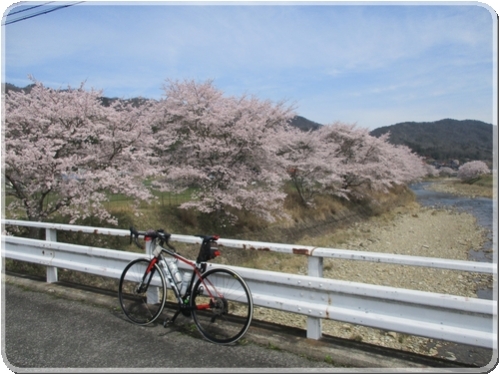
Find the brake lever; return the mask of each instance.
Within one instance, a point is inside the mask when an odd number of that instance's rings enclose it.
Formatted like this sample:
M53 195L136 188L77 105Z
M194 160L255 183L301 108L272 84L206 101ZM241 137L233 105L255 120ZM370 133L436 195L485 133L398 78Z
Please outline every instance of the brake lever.
M138 248L143 249L143 247L139 245L138 240L139 233L137 231L134 227L130 227L130 243L131 245L133 241L134 243Z
M136 230L132 227L129 228L130 232L130 243L128 244L132 244L133 240L133 235L135 231Z

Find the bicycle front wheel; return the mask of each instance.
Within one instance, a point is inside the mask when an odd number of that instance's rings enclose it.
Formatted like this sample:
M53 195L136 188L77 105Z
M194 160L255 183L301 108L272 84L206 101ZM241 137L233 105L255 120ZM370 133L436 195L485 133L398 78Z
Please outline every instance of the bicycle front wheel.
M122 310L129 320L140 325L146 325L155 321L161 314L165 305L167 291L165 278L161 270L156 263L153 267L149 267L151 260L141 258L134 260L127 265L121 276L119 286L119 299Z
M198 279L192 291L191 300L192 315L195 323L201 334L208 340L214 343L221 344L229 344L235 342L245 334L251 323L253 312L253 301L249 288L243 279L236 273L229 269L218 268L207 271Z

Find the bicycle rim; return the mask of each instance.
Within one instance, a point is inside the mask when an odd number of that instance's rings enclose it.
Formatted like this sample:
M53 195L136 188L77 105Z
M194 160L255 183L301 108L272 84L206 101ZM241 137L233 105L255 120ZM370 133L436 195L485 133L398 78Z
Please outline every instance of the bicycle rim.
M193 289L191 299L192 315L196 325L201 334L208 340L214 343L221 344L229 344L234 342L241 338L247 331L251 323L253 311L253 303L250 291L244 280L237 274L233 271L228 269L212 269L203 274L196 283Z
M165 305L167 289L165 279L159 267L155 264L148 275L145 278L145 273L150 263L149 259L137 259L128 264L124 270L121 277L119 287L119 299L122 310L129 320L140 325L146 325L155 321L160 315ZM143 284L143 290L137 290Z

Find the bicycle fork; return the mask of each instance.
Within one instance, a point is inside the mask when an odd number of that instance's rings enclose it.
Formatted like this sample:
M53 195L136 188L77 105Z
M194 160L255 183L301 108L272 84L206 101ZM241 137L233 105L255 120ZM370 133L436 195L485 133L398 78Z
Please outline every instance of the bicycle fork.
M153 276L153 272L151 272L151 271L157 262L157 258L153 258L149 264L147 269L140 284L139 285L136 289L136 293L141 294L147 291L147 289L148 289Z

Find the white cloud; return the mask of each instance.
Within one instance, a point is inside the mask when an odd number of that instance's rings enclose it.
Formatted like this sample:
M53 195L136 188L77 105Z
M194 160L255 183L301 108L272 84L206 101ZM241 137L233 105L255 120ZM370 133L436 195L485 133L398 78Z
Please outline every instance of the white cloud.
M299 113L319 122L342 120L370 124L380 123L382 119L407 115L406 121L424 112L440 117L437 103L431 101L442 100L443 114L458 115L468 110L477 115L477 108L467 106L462 98L472 91L491 108L492 76L492 41L493 31L491 13L479 6L314 6L161 6L149 7L124 5L116 7L91 5L74 7L7 26L5 30L5 56L7 82L19 82L32 72L41 81L78 85L82 80L112 96L133 96L137 95L159 97L164 78L213 79L221 89L233 95L254 94L266 99L298 101Z

